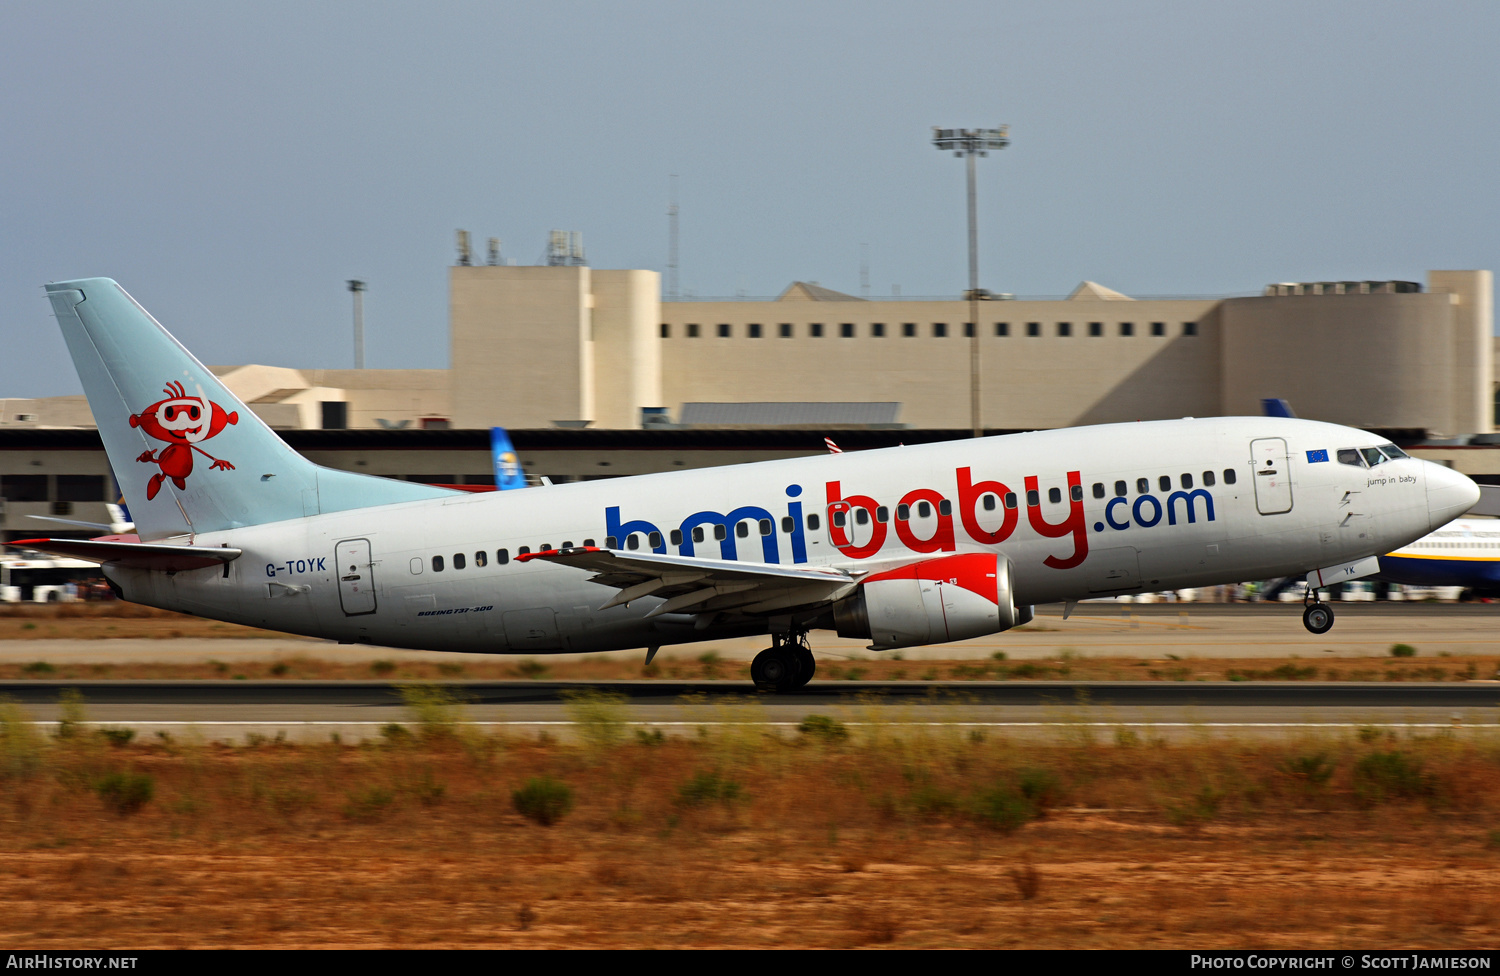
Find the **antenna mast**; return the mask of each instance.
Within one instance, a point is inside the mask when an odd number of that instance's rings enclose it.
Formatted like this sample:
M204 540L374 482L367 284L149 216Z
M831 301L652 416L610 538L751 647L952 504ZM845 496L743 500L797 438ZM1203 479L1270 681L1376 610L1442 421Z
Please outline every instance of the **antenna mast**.
M667 296L669 300L676 300L678 296L678 252L679 240L678 219L679 209L677 201L677 174L670 174L669 207L667 213L669 220L669 242Z

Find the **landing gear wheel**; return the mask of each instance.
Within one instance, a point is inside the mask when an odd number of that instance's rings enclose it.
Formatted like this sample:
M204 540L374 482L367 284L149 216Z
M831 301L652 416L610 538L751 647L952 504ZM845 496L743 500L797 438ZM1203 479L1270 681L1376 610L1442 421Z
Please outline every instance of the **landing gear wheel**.
M784 645L778 645L761 651L751 663L751 676L757 690L764 692L787 693L800 686L799 678L801 669L796 654Z
M816 671L816 664L815 659L809 647L805 644L800 644L795 647L796 656L799 664L798 687L805 686L812 678Z
M1324 634L1330 630L1334 622L1334 614L1331 608L1325 604L1320 602L1308 605L1304 610L1303 623L1307 630L1316 635Z

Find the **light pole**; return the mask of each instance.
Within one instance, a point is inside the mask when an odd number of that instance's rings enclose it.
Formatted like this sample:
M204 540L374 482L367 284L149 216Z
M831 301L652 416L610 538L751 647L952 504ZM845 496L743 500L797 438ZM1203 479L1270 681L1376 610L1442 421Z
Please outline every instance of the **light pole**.
M364 364L363 295L366 285L364 280L347 280L348 289L353 295L354 336L354 348L355 368L363 370Z
M969 284L967 295L970 306L970 378L971 424L974 438L983 435L980 407L980 325L977 305L983 295L978 284L977 229L976 218L976 173L975 158L987 156L989 150L1003 149L1008 146L1007 125L991 129L945 129L933 126L933 143L935 147L966 158L969 268Z

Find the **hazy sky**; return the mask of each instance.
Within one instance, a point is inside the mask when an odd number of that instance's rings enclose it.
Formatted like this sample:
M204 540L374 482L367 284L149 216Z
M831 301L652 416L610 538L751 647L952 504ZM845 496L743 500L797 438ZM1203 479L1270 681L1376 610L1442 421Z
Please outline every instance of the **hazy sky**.
M352 366L349 277L367 278L367 365L384 368L447 366L447 279L455 228L502 238L505 257L538 264L549 228L579 230L594 267L666 269L669 173L679 174L682 289L701 296L774 295L796 278L858 293L861 244L867 244L872 295L957 295L966 285L963 162L930 146L930 126L1011 125L1011 147L980 162L981 284L1021 295L1063 295L1085 277L1133 295L1251 293L1276 280L1422 278L1429 268L1500 268L1500 4L1488 2L911 2L710 4L653 2L177 3L5 0L0 9L0 397L75 393L80 389L40 287L47 279L114 276L206 363Z

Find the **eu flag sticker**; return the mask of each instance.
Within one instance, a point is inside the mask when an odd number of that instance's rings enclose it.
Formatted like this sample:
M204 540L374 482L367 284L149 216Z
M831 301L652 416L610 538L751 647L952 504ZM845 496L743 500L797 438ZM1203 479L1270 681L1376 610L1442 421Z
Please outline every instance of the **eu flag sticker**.
M1306 452L1308 463L1329 462L1328 453L1326 449L1309 450Z

